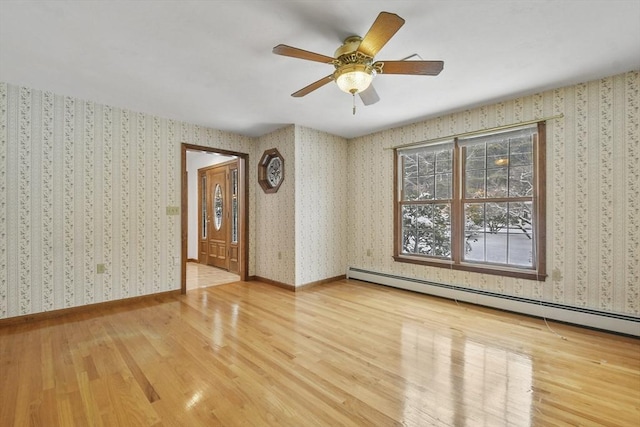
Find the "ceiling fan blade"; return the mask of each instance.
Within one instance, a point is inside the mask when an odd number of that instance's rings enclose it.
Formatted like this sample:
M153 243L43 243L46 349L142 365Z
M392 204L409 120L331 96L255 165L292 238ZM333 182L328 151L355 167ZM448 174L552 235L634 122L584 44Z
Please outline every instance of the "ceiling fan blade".
M377 103L380 99L373 85L369 85L367 89L362 92L358 93L364 105L371 105Z
M324 55L285 45L281 44L274 47L272 51L275 54L297 58L307 60L330 64L334 61L335 58Z
M381 65L381 74L395 74L418 75L429 75L434 76L439 74L442 70L444 65L444 61L379 61L374 64L374 67Z
M378 16L358 47L358 51L373 58L378 52L402 26L405 22L405 20L397 15L389 12L381 12Z
M333 79L333 75L329 75L311 84L296 92L291 95L293 97L302 97L334 80Z

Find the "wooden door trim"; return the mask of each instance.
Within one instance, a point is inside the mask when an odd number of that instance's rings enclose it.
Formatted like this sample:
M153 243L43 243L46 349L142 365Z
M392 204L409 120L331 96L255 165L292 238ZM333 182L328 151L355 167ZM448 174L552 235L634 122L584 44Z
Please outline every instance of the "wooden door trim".
M249 154L210 147L202 146L186 143L181 143L181 242L181 293L186 295L186 274L188 231L188 186L186 164L186 155L187 151L201 151L220 154L230 156L235 156L240 160L238 163L240 194L242 196L240 202L241 208L239 214L239 230L241 234L239 240L242 244L241 253L241 259L239 265L239 272L240 280L247 281L249 277L249 187L248 165L249 159Z

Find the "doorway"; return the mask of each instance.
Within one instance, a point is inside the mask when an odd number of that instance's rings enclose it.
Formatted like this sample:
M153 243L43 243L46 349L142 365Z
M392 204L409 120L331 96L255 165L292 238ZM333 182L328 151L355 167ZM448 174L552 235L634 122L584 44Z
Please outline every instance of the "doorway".
M181 233L182 245L181 268L181 292L187 293L187 265L189 261L189 272L194 271L193 264L197 266L197 272L213 268L209 265L235 272L244 282L248 278L248 173L247 168L248 154L189 144L182 144L181 149L182 194L181 199ZM192 186L201 187L203 183L201 175L197 169L187 171L187 157L202 154L216 154L222 156L227 161L210 167L203 167L205 190L194 190ZM200 252L202 236L207 235L207 259L202 258ZM188 249L188 245L196 244L188 240L197 238L197 248ZM203 218L197 219L203 212L203 204L207 211ZM194 184L188 184L190 179ZM219 190L215 191L217 183Z

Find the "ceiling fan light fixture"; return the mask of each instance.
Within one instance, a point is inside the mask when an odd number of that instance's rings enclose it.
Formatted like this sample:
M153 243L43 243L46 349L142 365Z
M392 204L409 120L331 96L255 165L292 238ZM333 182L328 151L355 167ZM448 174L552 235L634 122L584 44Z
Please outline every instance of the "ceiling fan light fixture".
M443 70L444 61L410 61L406 60L394 61L378 61L374 59L377 54L405 23L404 19L393 13L382 11L378 16L367 32L364 37L356 36L347 37L335 52L333 57L312 52L286 45L280 44L273 48L273 53L280 55L331 65L335 68L332 73L291 94L292 97L300 98L326 85L331 82L335 82L341 90L352 95L355 109L355 94L359 94L364 105L370 105L380 100L377 93L371 85L373 78L378 74L415 75L436 76Z
M335 80L339 88L346 93L354 94L362 92L369 87L373 79L373 71L370 66L363 64L346 64L339 68L334 75Z

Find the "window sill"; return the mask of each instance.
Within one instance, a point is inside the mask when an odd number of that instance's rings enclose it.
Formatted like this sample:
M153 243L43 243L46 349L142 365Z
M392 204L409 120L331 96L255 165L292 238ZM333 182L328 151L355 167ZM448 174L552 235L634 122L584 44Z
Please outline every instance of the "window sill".
M476 272L477 273L519 278L538 281L545 281L547 276L546 273L528 269L520 269L504 266L485 265L464 263L457 264L452 261L443 259L428 259L421 257L402 255L397 255L393 257L396 262L408 263L435 267L444 268L452 270Z

